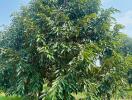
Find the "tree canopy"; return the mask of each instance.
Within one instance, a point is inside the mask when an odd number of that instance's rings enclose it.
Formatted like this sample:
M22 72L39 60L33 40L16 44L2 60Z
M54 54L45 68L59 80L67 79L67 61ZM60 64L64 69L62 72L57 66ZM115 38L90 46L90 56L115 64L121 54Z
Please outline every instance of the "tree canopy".
M86 94L86 100L101 100L105 98L109 100L111 96L115 95L118 96L122 95L124 87L125 87L127 82L126 78L126 74L129 68L130 64L126 59L130 55L123 55L122 50L123 44L126 38L126 36L119 30L123 28L123 25L118 24L111 14L113 14L119 11L113 8L105 9L101 8L101 0L32 0L28 6L21 7L21 11L14 13L12 19L12 23L5 30L1 32L2 34L0 42L0 89L4 91L7 95L11 95L15 94L19 95L23 97L25 96L32 100L37 97L39 99L43 98L45 100L75 100L73 93L79 93L81 92ZM99 64L96 64L98 60Z

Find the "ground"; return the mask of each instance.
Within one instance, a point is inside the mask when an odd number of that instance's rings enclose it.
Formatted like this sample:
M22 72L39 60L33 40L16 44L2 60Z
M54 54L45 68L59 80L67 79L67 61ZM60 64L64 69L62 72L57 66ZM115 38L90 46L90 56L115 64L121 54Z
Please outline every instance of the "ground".
M3 92L2 94L1 92L0 96L0 100L22 100L20 98L15 96L5 97ZM86 96L86 95L82 93L80 93L76 94L78 95L74 94L73 95L76 99L77 100L83 100ZM132 88L130 89L128 89L126 90L128 95L127 99L124 100L132 100ZM113 100L115 100L114 98ZM122 100L121 98L120 100Z

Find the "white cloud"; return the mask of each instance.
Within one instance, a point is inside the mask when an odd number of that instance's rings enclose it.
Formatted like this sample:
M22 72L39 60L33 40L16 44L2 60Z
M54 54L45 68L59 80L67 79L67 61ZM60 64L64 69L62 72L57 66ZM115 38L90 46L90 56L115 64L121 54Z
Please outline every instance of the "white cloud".
M122 4L126 2L129 4L127 1L130 1L128 0L122 0L122 2L119 1L121 0L117 0L119 2L115 2L116 0L101 0L102 2L103 8L106 8L113 7L117 8L121 10L121 13L113 16L117 19L117 22L124 25L125 27L122 31L122 32L128 34L131 38L132 36L132 9L128 9L130 10L123 8L122 8L124 4ZM127 6L126 8L128 8Z
M119 15L118 22L119 22L127 26L132 25L132 11L127 11L127 12L123 14L120 16Z
M113 0L101 0L103 5L107 5Z
M132 11L128 11L124 13L122 13L119 17L118 15L117 22L122 24L125 25L125 29L123 29L123 32L127 34L131 37L132 37Z

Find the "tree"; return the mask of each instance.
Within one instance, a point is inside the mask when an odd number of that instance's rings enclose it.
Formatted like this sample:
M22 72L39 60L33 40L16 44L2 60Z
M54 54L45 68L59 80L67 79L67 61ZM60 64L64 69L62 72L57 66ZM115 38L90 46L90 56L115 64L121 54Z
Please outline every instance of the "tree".
M126 59L128 66L129 69L127 73L127 77L129 85L131 88L132 80L132 67L131 69L132 65L132 39L128 37L126 37L125 41L124 39L124 44L125 44L121 49L123 53L126 57Z
M123 28L121 24L113 23L114 21L112 14L119 11L113 8L105 9L100 7L101 3L100 0L32 0L28 6L22 7L20 12L17 13L13 16L12 23L3 33L5 38L0 42L2 48L0 50L0 57L1 61L0 66L2 67L0 72L1 82L0 86L3 91L9 95L16 94L22 96L27 96L31 100L35 98L41 99L40 97L45 99L54 100L74 100L72 93L76 93L83 92L87 95L87 99L90 100L95 99L93 100L106 99L104 98L110 99L111 95L120 94L126 82L124 73L125 74L127 70L127 66L123 55L120 49L122 45L124 35L119 30ZM99 66L95 63L98 59L100 62ZM42 91L44 90L47 93L43 96ZM43 84L47 84L47 87L43 88Z

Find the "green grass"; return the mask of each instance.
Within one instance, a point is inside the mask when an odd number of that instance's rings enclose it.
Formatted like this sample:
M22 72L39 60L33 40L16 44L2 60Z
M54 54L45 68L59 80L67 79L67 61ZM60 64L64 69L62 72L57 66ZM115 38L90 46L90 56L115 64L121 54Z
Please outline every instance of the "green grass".
M21 100L20 97L14 96L7 96L7 98L3 92L1 92L0 95L0 100Z
M128 100L132 100L132 88L125 90L127 91L128 99Z
M13 96L5 97L4 94L1 93L0 96L0 100L23 100L19 97ZM77 100L82 99L80 100L84 100L85 97L86 99L86 94L84 93L77 93L79 94L72 93L72 94L75 98ZM131 100L132 96L132 89L126 89L126 91L128 95L127 99L128 98L127 100ZM113 98L112 100L114 100Z
M84 100L86 98L86 94L84 93L77 93L79 94L72 93L72 94L75 98L77 100L81 100L79 99ZM130 89L126 89L127 97L125 98L128 98L124 100L132 100L132 88ZM112 98L111 100L116 100ZM121 98L120 100L122 100Z
M0 96L0 100L22 100L18 97L10 97Z
M75 100L81 100L79 99L83 100L82 99L84 100L86 98L86 94L84 93L77 93L79 94L72 93L72 94L75 98Z
M132 96L132 91L128 91L128 95L131 96Z

